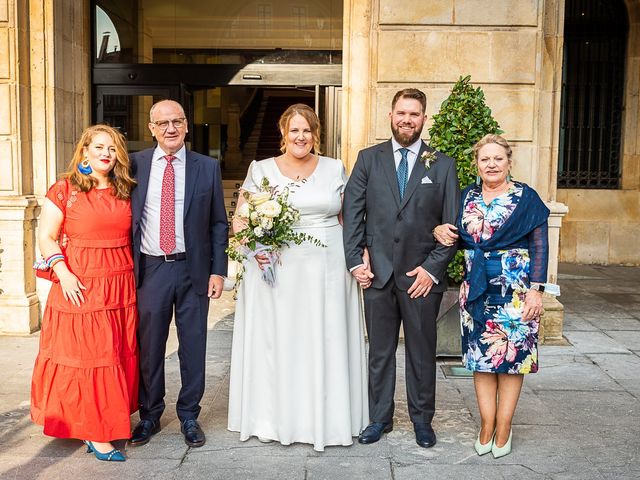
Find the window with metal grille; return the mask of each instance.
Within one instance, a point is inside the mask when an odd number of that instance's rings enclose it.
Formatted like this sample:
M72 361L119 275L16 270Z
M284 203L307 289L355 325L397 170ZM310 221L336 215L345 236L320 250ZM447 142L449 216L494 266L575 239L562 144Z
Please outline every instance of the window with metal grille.
M628 28L628 16L624 0L565 0L565 15L564 51L558 171L558 187L564 188L617 189L620 182L622 120L625 60Z

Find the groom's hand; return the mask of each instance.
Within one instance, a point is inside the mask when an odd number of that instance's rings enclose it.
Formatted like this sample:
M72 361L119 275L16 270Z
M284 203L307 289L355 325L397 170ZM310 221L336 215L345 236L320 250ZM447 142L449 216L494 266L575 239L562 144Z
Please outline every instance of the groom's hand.
M368 264L364 264L357 267L351 272L352 276L356 279L363 289L367 288L371 285L371 281L374 275L369 268Z
M434 283L431 277L423 267L419 266L413 270L405 274L410 277L416 277L415 281L408 290L407 292L412 299L421 296L426 297L429 293Z

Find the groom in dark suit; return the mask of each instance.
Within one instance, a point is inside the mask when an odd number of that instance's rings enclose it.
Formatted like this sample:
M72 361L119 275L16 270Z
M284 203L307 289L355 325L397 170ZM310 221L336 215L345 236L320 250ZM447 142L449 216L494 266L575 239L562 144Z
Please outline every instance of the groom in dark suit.
M396 371L395 357L401 321L404 327L406 359L406 383L409 413L419 445L426 448L435 445L436 437L431 425L435 407L435 376L436 320L443 292L446 288L446 267L455 254L455 247L446 247L436 242L431 234L434 227L443 223L455 223L460 197L454 160L427 146L420 138L425 120L426 97L419 89L404 89L395 94L390 115L392 135L390 140L360 151L344 194L343 212L346 265L364 289L365 316L369 342L369 406L370 424L359 436L359 443L374 443L393 428L394 398Z
M144 445L160 428L160 419L165 407L165 389L164 366L166 343L174 311L179 343L178 354L180 363L181 385L176 407L186 444L193 447L204 446L205 436L197 420L205 385L205 365L209 298L218 299L223 291L223 278L227 273L227 255L228 225L224 204L220 165L217 160L188 150L184 142L188 126L182 105L170 100L163 100L151 106L149 127L157 142L157 146L131 155L132 170L138 184L132 195L133 248L139 317L138 335L140 355L140 421L134 429L130 441L131 445Z

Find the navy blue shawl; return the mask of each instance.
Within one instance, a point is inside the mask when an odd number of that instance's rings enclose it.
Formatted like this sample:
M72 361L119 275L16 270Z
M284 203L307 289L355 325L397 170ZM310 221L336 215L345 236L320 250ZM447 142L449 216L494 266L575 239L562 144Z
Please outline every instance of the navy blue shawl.
M502 226L495 231L490 239L476 243L473 238L462 226L462 217L464 210L466 197L471 189L477 186L471 185L464 189L461 195L461 205L456 223L460 237L462 248L475 250L471 270L468 274L469 288L467 303L467 310L476 321L481 318L484 303L482 296L486 292L488 285L484 253L497 250L507 250L517 248L529 248L529 235L532 231L546 222L550 212L533 188L519 181L523 188L522 196L514 210Z

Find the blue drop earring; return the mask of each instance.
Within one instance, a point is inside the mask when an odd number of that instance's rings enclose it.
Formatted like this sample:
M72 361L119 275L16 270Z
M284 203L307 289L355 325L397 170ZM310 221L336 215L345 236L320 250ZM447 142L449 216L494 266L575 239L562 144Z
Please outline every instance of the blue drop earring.
M478 175L476 175L475 185L480 186L481 184L481 177Z
M77 167L79 172L85 175L88 175L92 173L92 169L87 158L85 156L85 158Z
M507 183L511 183L512 179L511 175L509 172L506 177L506 179Z

